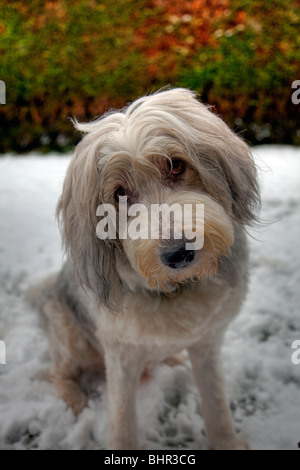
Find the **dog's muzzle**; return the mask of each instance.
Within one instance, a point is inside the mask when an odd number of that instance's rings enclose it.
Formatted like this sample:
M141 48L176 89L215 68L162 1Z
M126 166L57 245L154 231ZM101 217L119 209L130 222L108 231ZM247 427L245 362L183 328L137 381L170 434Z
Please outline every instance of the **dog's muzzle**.
M183 268L190 264L193 260L195 255L195 250L186 250L184 243L183 245L177 246L169 250L162 253L161 258L162 263L166 266L173 269L178 269Z

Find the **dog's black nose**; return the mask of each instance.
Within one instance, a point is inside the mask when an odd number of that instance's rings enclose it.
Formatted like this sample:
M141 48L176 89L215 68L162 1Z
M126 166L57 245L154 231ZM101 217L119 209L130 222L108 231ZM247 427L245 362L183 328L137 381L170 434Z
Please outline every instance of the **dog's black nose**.
M186 250L184 246L184 245L179 247L175 247L171 250L166 251L161 255L161 259L164 265L165 265L171 268L176 269L182 268L186 266L193 261L195 254L195 250Z

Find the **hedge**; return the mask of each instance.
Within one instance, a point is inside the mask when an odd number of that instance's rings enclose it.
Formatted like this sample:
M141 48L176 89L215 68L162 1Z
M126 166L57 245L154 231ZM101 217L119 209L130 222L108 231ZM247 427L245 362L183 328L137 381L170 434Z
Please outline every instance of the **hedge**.
M300 105L292 104L292 82L300 78L300 5L298 0L186 0L102 0L55 0L49 1L33 0L29 2L2 0L0 6L0 79L6 83L6 104L0 104L0 152L14 151L22 152L34 149L49 150L69 150L80 138L74 131L69 117L75 116L80 120L89 120L101 114L110 108L123 106L143 94L152 92L166 85L187 87L198 92L201 100L212 105L231 127L242 134L247 141L253 144L266 142L300 144Z

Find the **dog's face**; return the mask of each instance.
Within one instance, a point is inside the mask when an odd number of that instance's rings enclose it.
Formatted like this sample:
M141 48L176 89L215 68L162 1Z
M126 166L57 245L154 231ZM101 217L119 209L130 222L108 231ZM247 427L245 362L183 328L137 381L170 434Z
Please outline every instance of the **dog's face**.
M134 270L145 279L149 288L171 293L181 284L213 274L216 270L219 256L228 252L233 241L233 228L230 216L218 202L204 191L201 175L193 162L193 158L175 137L167 136L163 130L158 138L159 129L158 124L155 130L155 142L146 149L141 148L138 152L126 153L122 150L126 145L122 140L123 135L115 135L115 152L110 148L110 155L106 162L104 158L100 181L101 199L105 204L113 204L116 210L117 230L116 242L126 256ZM122 240L118 229L120 218L125 205L128 214L126 221L126 236ZM196 220L196 205L204 206L205 221L202 225L202 219ZM197 247L197 243L188 242L187 234L197 242L202 237L204 243ZM186 212L189 205L193 210L188 217ZM129 229L138 225L138 234ZM136 206L139 211L133 210ZM193 237L194 232L198 237Z
M198 102L192 92L182 89L174 89L141 98L123 111L109 114L89 124L76 126L87 134L79 144L68 171L58 209L62 214L65 240L81 280L99 294L100 299L108 304L114 301L121 284L126 284L126 280L119 268L118 258L126 261L141 279L141 285L164 292L174 292L180 284L214 275L217 271L219 256L229 254L234 238L233 223L246 224L254 218L253 211L259 201L254 164L247 145L230 130L223 121ZM119 227L117 222L116 238L101 240L96 236L97 208L100 204L112 204L118 221L125 204L129 214L126 220L126 237L120 236ZM137 216L137 211L129 211L138 204L142 205L146 212L138 212L140 233L142 225L149 228L156 217L156 233L149 231L138 238L129 235L130 227ZM152 209L158 206L171 209L168 221ZM204 207L204 224L198 224L195 207ZM202 237L203 244L197 250L197 238ZM190 217L185 217L185 208L191 208ZM187 233L196 235L187 240Z

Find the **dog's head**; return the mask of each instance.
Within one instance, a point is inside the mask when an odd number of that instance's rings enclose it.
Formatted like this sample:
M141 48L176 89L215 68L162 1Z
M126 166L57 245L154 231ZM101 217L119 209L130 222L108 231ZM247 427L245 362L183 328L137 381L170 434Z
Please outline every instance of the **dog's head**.
M248 224L255 219L255 211L259 202L255 167L248 147L223 121L197 100L193 92L183 89L172 89L141 98L122 111L109 113L102 118L87 124L76 124L77 128L87 134L78 145L68 170L57 211L62 217L64 239L81 281L93 290L106 305L117 304L118 293L130 285L132 273L142 286L164 292L174 292L180 284L216 274L219 257L229 255L234 236L233 223ZM115 236L111 237L96 232L99 222L99 206L112 209L109 217L115 216L115 222L107 218L112 225ZM125 224L119 224L126 204L127 216ZM204 209L204 219L197 217L197 207ZM160 212L162 207L167 208L168 219ZM184 209L191 209L188 218ZM197 247L197 238L202 242Z

